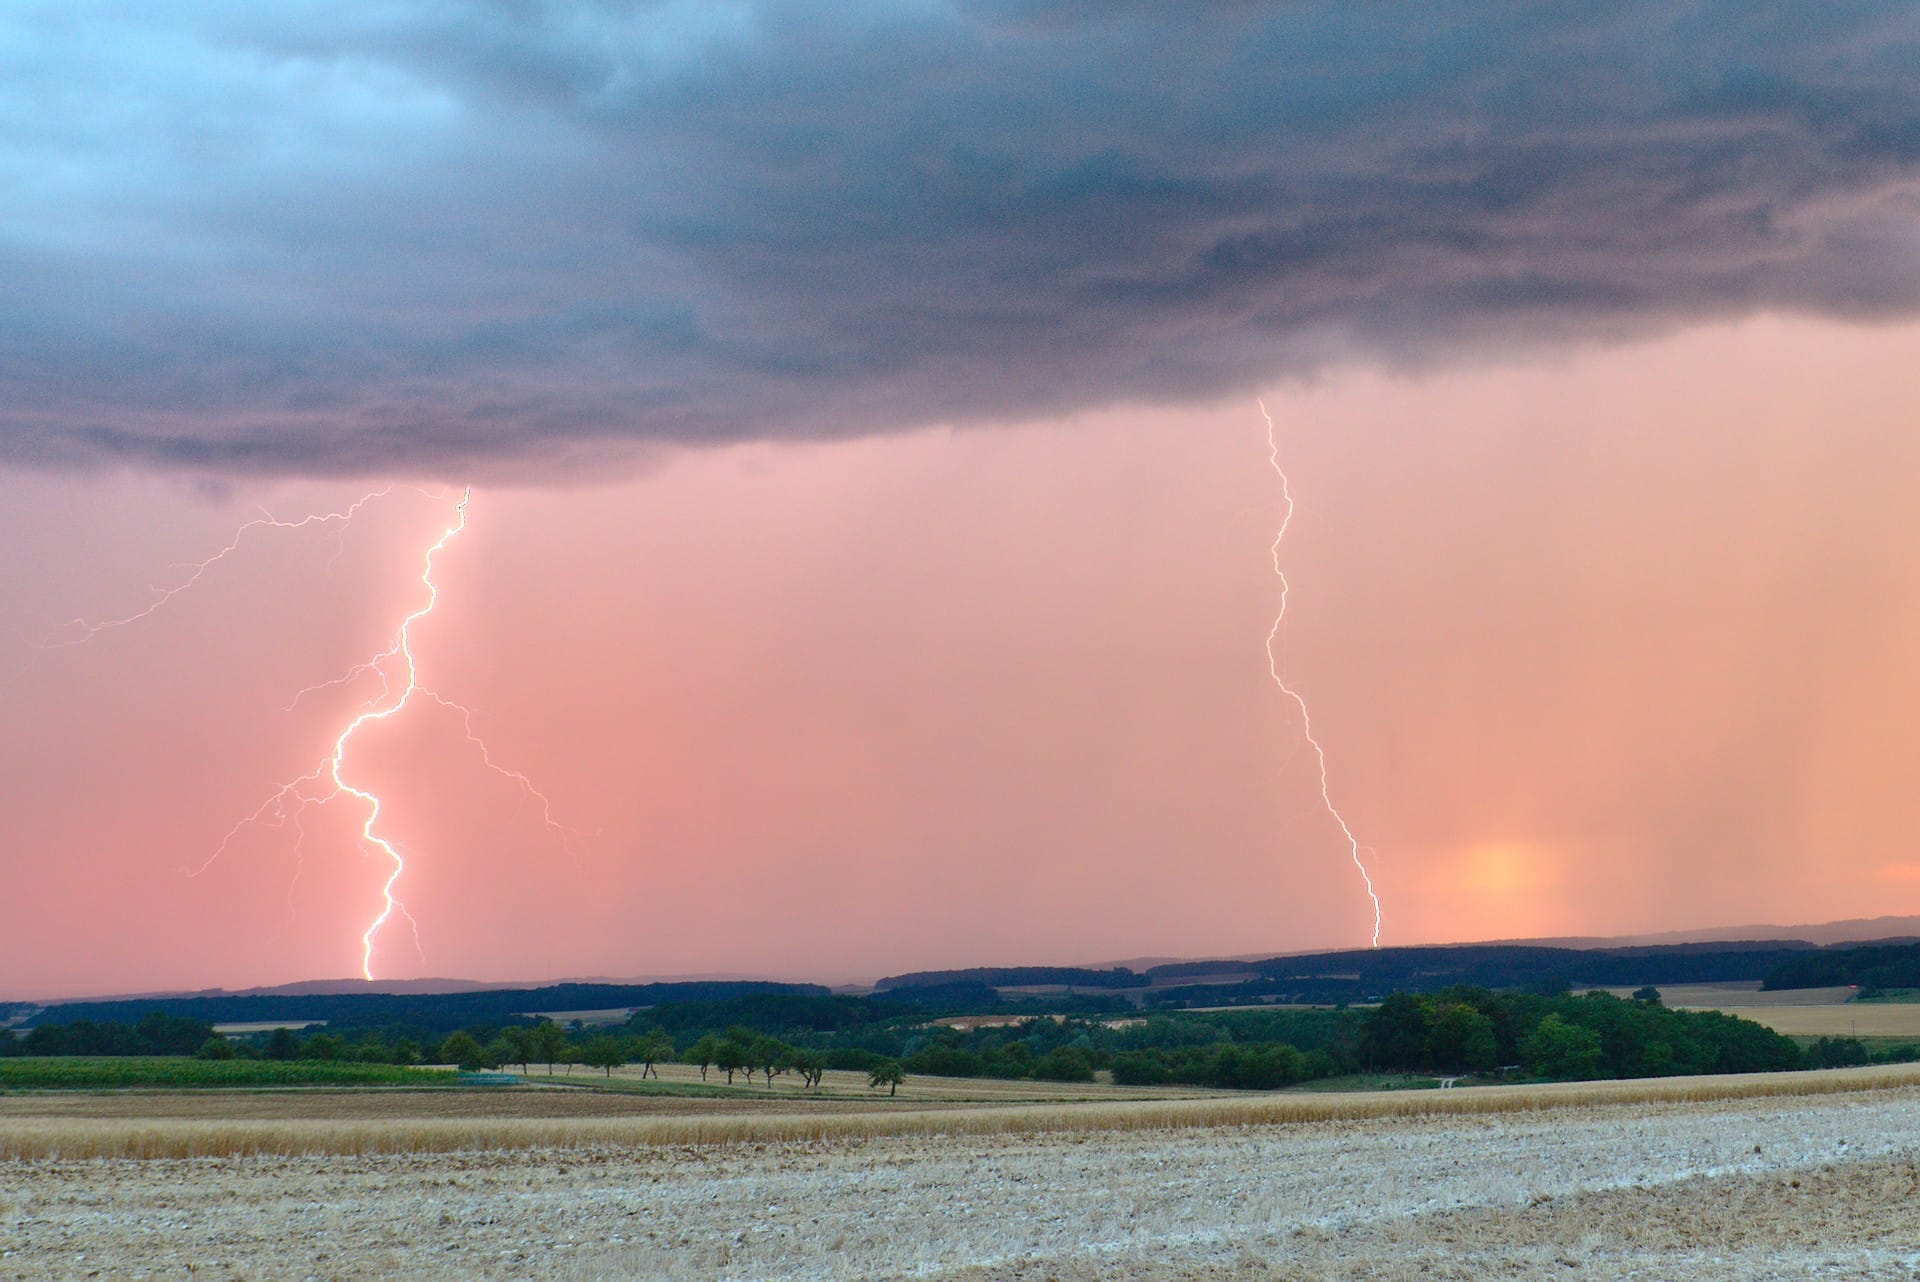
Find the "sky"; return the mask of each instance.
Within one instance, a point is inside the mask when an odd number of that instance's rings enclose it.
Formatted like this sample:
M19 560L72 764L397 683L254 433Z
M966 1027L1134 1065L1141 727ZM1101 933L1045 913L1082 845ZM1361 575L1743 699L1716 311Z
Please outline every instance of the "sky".
M1364 847L1389 943L1603 933L1919 912L1920 22L1905 5L14 5L0 18L0 989L28 997L357 975L548 977L752 973L824 980L989 963L1222 955L1367 943L1373 913L1264 644L1280 605L1271 542L1285 512L1260 402L1297 504L1280 555L1288 617L1274 640L1280 672L1307 698L1331 797ZM392 917L364 944L391 862L356 836L367 808L351 795L303 810L297 825L269 800L322 762L381 684L367 674L289 702L409 635L423 695L352 736L343 778L382 804L377 830L406 860Z

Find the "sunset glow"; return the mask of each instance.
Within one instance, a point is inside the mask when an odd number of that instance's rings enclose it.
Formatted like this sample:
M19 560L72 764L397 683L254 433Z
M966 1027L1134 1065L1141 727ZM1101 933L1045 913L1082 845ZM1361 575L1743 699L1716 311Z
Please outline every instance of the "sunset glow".
M0 15L0 518L0 972L20 997L341 977L499 979L727 974L852 981L921 968L1228 956L1467 939L1618 935L1920 913L1913 779L1920 768L1920 222L1920 24L1894 6L1813 7L1794 19L1661 3L1592 10L1441 6L1391 20L1360 6L791 5L392 6L373 13L159 5L85 16L36 1Z
M1318 800L1313 759L1266 673L1274 496L1239 404L1188 412L1124 412L992 433L925 432L843 445L749 447L687 455L640 474L560 490L481 488L458 555L436 563L431 687L460 695L497 757L541 784L557 816L599 831L563 850L537 801L474 767L459 716L407 717L353 742L352 783L378 789L430 960L386 949L380 974L529 975L754 972L852 977L1008 955L1057 962L1365 944L1371 916ZM1544 362L1401 378L1363 372L1266 394L1285 422L1299 510L1285 543L1295 602L1277 653L1304 685L1390 899L1387 941L1601 934L1914 911L1906 783L1920 756L1905 710L1920 693L1904 659L1920 641L1915 546L1912 332L1762 321ZM365 660L419 598L418 554L444 527L444 505L408 489L365 511L345 533L251 540L160 614L79 648L35 649L50 623L136 599L160 566L224 546L249 509L338 511L353 497L326 486L238 485L209 494L159 479L14 475L0 530L29 556L8 567L15 649L6 669L8 849L62 852L16 863L14 882L40 906L0 943L10 973L46 990L253 982L359 971L361 931L382 906L348 806L310 816L297 856L287 831L244 832L202 877L185 877L270 786L321 759L366 691L320 690L282 714L291 692ZM54 971L42 959L81 920L114 938ZM164 974L130 960L167 940ZM182 939L179 919L221 923Z

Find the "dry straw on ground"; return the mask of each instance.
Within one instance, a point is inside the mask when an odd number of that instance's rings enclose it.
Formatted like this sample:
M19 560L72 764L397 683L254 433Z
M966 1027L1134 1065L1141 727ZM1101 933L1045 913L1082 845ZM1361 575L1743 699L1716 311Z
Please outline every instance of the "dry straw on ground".
M1180 1100L963 1108L587 1117L434 1117L430 1095L421 1095L419 1116L295 1120L198 1118L0 1117L0 1160L109 1157L168 1158L318 1154L358 1155L630 1146L699 1146L788 1141L845 1140L893 1136L975 1136L1285 1125L1375 1118L1524 1113L1598 1105L1681 1103L1881 1090L1920 1084L1920 1065L1828 1071L1359 1094L1275 1094Z

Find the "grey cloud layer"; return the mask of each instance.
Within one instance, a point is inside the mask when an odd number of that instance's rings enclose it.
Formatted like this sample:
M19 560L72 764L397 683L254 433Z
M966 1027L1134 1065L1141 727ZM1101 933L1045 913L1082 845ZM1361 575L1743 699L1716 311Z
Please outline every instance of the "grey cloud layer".
M619 443L832 435L1066 411L1116 401L1214 396L1354 353L1420 359L1497 342L1575 337L1770 306L1880 316L1920 307L1920 11L1908 3L1258 3L586 1L99 4L57 0L0 9L0 458L58 465L117 459L234 470L329 472L551 465Z

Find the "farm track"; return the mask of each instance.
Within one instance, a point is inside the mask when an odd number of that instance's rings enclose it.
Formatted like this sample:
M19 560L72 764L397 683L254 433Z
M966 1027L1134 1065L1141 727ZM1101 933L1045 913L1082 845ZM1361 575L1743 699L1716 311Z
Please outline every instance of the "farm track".
M927 1134L442 1153L131 1159L65 1158L0 1163L0 1278L221 1277L936 1279L946 1282L1305 1280L1425 1278L1911 1279L1920 1267L1910 1216L1920 1189L1920 1086L1899 1089L1683 1102L1589 1101L1558 1108L1162 1129Z

